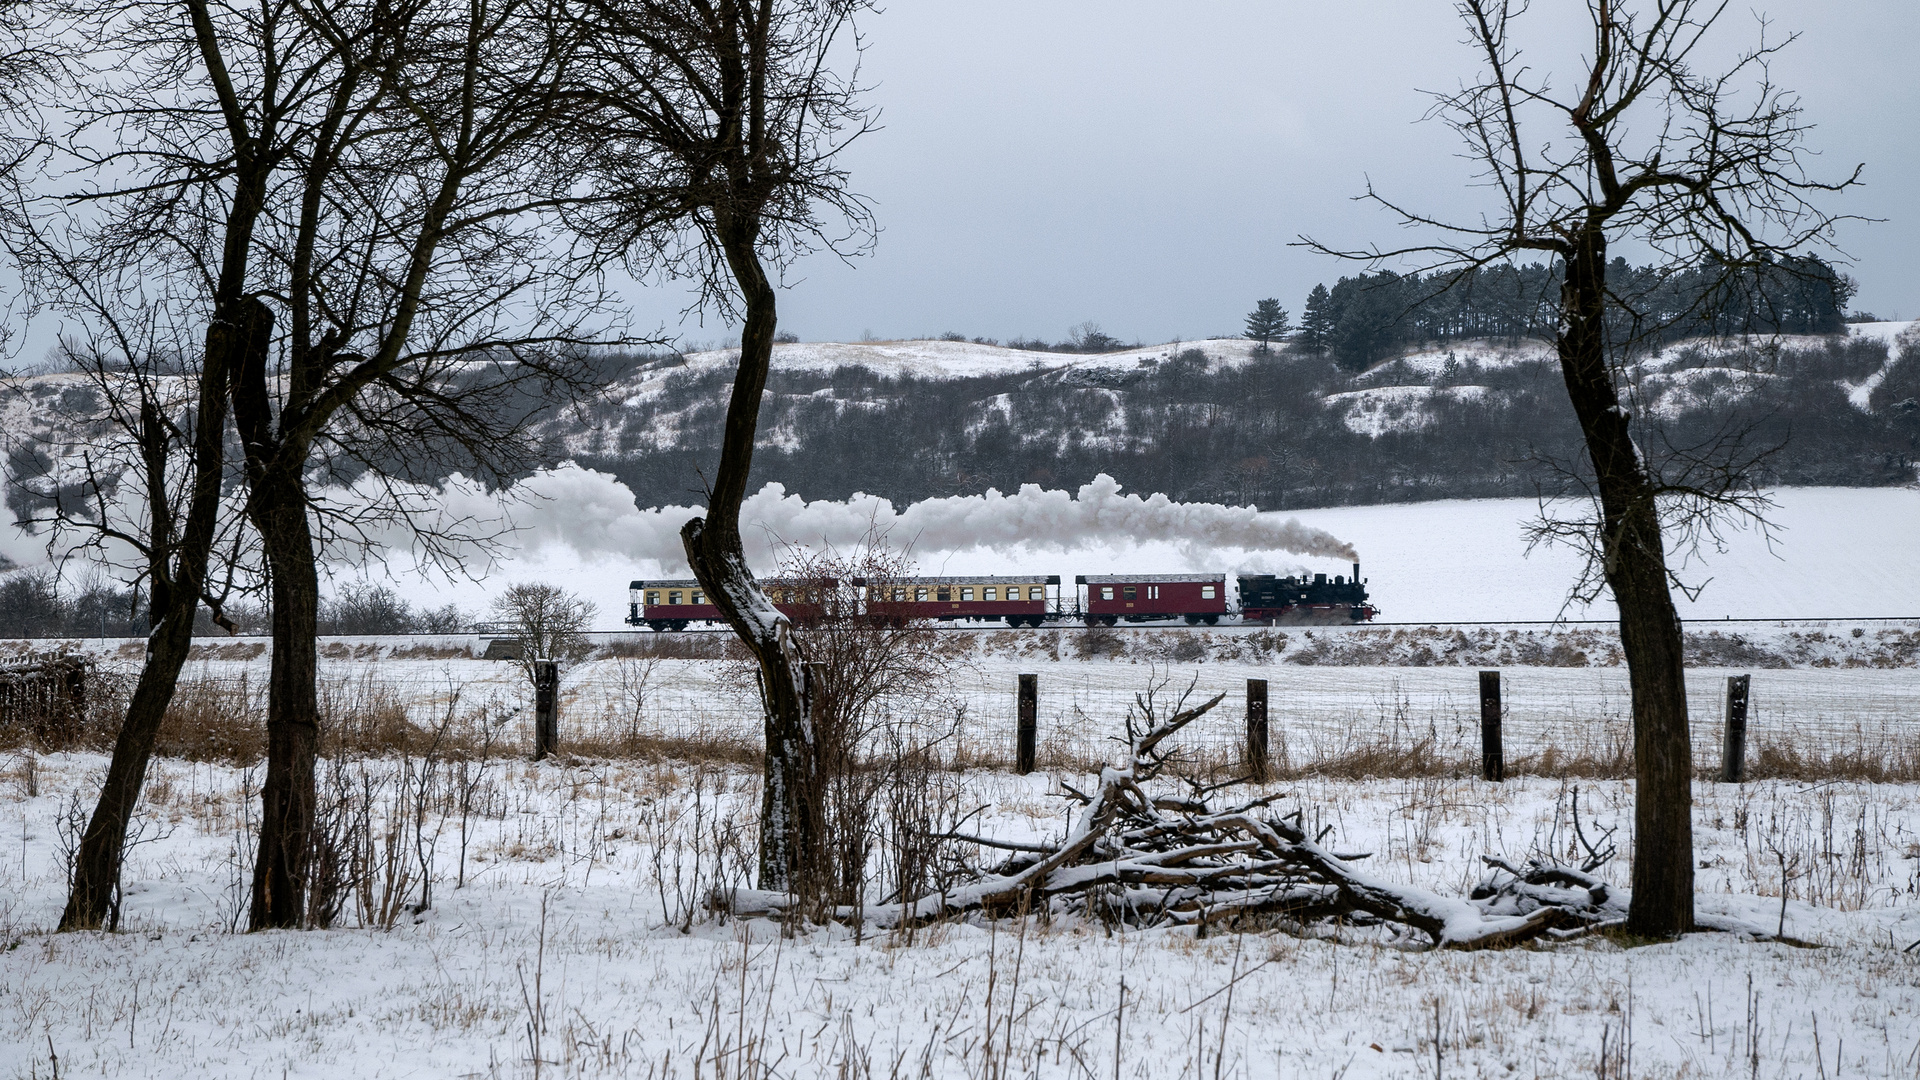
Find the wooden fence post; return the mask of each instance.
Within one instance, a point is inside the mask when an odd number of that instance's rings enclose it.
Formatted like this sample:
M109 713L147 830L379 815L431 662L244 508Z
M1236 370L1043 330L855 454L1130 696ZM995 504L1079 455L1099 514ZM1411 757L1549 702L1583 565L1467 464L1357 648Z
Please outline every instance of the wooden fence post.
M1479 672L1481 716L1482 766L1483 780L1500 783L1504 778L1504 759L1502 741L1501 673L1495 670Z
M1246 758L1252 781L1265 783L1269 777L1268 685L1265 679L1248 679L1246 695Z
M1724 716L1723 762L1721 776L1722 782L1741 783L1745 779L1745 747L1750 684L1750 674L1727 677Z
M557 750L559 700L558 695L558 664L552 660L535 660L534 666L535 708L535 736L534 759L540 760Z
M1037 731L1037 674L1019 674L1018 680L1016 770L1022 776L1035 770Z

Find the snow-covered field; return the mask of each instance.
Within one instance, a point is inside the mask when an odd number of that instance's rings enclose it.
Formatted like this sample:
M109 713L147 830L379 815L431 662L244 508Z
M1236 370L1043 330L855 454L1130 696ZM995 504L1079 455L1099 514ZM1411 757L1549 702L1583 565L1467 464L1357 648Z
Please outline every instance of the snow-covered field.
M953 662L933 709L969 758L1012 761L1017 675L1037 674L1042 756L1067 763L1101 759L1134 696L1158 685L1203 696L1227 693L1227 711L1240 709L1248 678L1268 681L1276 751L1304 764L1384 741L1422 742L1447 760L1468 760L1478 753L1478 669L1502 670L1508 752L1519 758L1547 751L1606 755L1630 743L1629 688L1613 631L1602 628L1489 627L1447 631L1410 629L1043 631L956 632L944 641ZM1868 751L1920 744L1920 620L1891 623L1755 625L1697 633L1691 640L1697 665L1687 673L1697 761L1704 767L1715 762L1726 675L1752 675L1750 728L1754 742ZM753 744L761 728L756 698L719 659L625 659L605 654L563 672L563 731L599 738L630 728L661 739ZM321 687L339 701L377 693L405 709L416 725L432 724L456 695L466 708L493 701L506 710L531 708L526 681L516 664L473 659L484 651L480 638L330 639L321 649ZM241 687L262 707L268 663L264 641L242 640L202 647L184 675L188 684ZM68 642L131 674L141 654L140 642ZM1238 746L1235 726L1223 722L1196 730L1190 741L1222 754ZM647 646L645 632L601 640L609 652ZM717 652L723 640L716 634L688 643ZM525 739L525 712L507 734Z
M90 791L104 758L64 755L8 761L0 779L0 882L0 1076L84 1076L195 1077L748 1076L1501 1077L1629 1076L1668 1077L1911 1077L1920 1061L1920 956L1903 949L1920 935L1920 787L1909 785L1698 784L1699 909L1786 933L1797 946L1710 933L1644 946L1603 938L1486 954L1422 952L1375 929L1305 936L1280 928L1197 939L1191 930L1113 931L1070 918L941 925L909 937L816 928L786 939L768 922L715 920L698 907L706 888L743 881L757 784L750 772L662 763L492 761L474 782L471 815L428 813L422 832L375 830L378 853L427 850L432 905L416 913L423 883L372 882L332 930L241 935L255 772L175 761L158 762L150 782L143 840L131 853L120 934L48 935L61 897L61 821L73 793ZM1473 886L1481 853L1560 849L1570 842L1573 785L1526 777L1499 786L1452 779L1288 782L1283 803L1345 848L1370 851L1373 873L1455 894ZM941 779L957 804L987 806L978 827L1009 840L1058 833L1065 819L1058 784L1085 776L973 772ZM1628 786L1606 781L1579 784L1582 827L1632 829ZM348 764L382 821L396 799L396 761ZM433 803L450 807L454 774L444 767ZM1631 841L1603 876L1623 883Z
M1602 938L1493 953L1426 953L1379 930L1304 933L1274 925L1245 934L1113 930L1067 917L937 926L910 937L716 919L701 904L711 887L747 881L759 779L738 765L588 756L524 762L526 684L514 665L475 659L476 639L324 642L323 694L384 696L424 726L453 701L510 719L491 758L460 763L388 756L332 764L374 822L366 855L381 869L345 899L335 929L242 935L259 769L166 758L155 762L128 866L120 934L54 935L74 823L91 805L106 759L94 753L0 753L0 1079L60 1076L1363 1077L1920 1077L1920 896L1920 784L1774 780L1695 786L1700 910L1786 933L1797 945L1708 933L1656 945ZM1377 600L1392 622L1497 621L1492 626L951 633L954 673L921 721L973 763L1010 759L1016 674L1039 674L1042 771L1026 778L980 766L935 775L942 800L983 814L970 825L1012 841L1057 834L1069 820L1060 792L1108 757L1129 700L1152 684L1228 697L1187 743L1217 762L1236 752L1245 679L1269 681L1275 752L1294 767L1381 745L1457 766L1477 752L1475 668L1504 671L1509 760L1533 763L1503 786L1464 779L1464 767L1410 779L1291 779L1283 802L1388 878L1458 895L1480 878L1479 855L1566 851L1576 782L1584 828L1617 828L1622 853L1601 875L1624 886L1633 842L1630 782L1561 779L1539 765L1546 753L1616 760L1627 739L1627 679L1605 625L1525 626L1557 615L1574 565L1566 552L1524 552L1522 499L1311 511L1300 518L1359 547ZM1724 675L1753 673L1753 745L1912 759L1920 725L1920 491L1793 489L1779 492L1778 542L1743 534L1684 573L1710 587L1685 609L1696 663L1688 674L1697 763L1714 761ZM627 729L659 741L750 746L759 729L751 689L730 682L719 661L602 656L567 672L562 746ZM1035 550L1014 546L936 553L926 572L1224 569L1249 555L1164 542ZM620 554L618 515L606 515L594 540L554 535L487 583L548 577L599 600L606 625L624 610L626 578L658 572ZM263 641L207 641L187 673L188 690L264 686ZM139 642L75 643L123 669L139 660ZM651 634L604 641L636 652Z
M1720 932L1649 945L1604 937L1501 952L1434 954L1377 929L1303 932L1270 924L1245 934L1108 928L1071 917L936 926L910 937L834 926L784 937L767 921L716 919L701 903L712 887L748 883L759 777L738 765L591 756L526 763L526 684L516 665L472 659L473 639L325 641L323 700L399 702L424 727L451 701L510 719L488 756L462 762L391 756L323 763L322 789L369 813L368 876L329 930L242 935L260 769L167 758L155 762L128 864L120 933L56 935L65 854L106 763L98 753L0 756L0 1078L76 1076L207 1077L700 1076L1161 1077L1913 1077L1920 1068L1920 922L1920 784L1774 780L1695 786L1699 909L1796 939L1783 945ZM1153 684L1228 695L1219 712L1181 736L1205 761L1236 752L1245 678L1269 680L1274 751L1294 767L1382 744L1456 766L1477 753L1475 666L1504 670L1509 758L1534 770L1496 786L1470 779L1470 766L1404 779L1298 778L1273 786L1339 849L1371 852L1372 873L1457 896L1476 884L1482 854L1568 853L1576 786L1583 829L1616 829L1622 853L1601 875L1624 886L1632 850L1631 783L1538 775L1540 754L1615 756L1627 737L1627 686L1605 627L1463 629L1173 630L952 633L953 678L920 722L948 735L955 759L1010 759L1016 673L1040 675L1041 771L1027 778L980 766L933 776L937 797L988 835L1015 841L1056 835L1070 820L1063 784L1085 789L1094 763L1111 759L1127 702ZM1698 761L1715 760L1722 676L1752 671L1754 752L1770 744L1911 758L1920 724L1920 622L1716 626L1692 639L1698 656L1740 656L1743 666L1689 670ZM563 692L563 745L630 729L659 740L753 745L759 721L719 661L604 657L570 669ZM189 694L215 682L258 697L266 662L259 640L209 642L186 674ZM138 642L89 644L111 667L137 661Z

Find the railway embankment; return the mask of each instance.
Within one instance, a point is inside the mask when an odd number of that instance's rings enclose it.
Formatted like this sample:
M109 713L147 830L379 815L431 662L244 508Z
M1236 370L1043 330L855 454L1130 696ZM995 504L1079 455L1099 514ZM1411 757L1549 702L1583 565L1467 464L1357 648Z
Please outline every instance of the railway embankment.
M961 624L941 626L943 646L956 659L1078 661L1181 665L1207 662L1342 667L1624 667L1617 630L1605 623L1537 623L1188 628L1183 626L1052 627L1020 630ZM1920 619L1798 620L1691 623L1685 631L1688 666L1707 668L1920 669ZM320 656L331 661L485 661L490 637L475 635L393 635L322 638ZM706 630L677 633L611 632L594 634L594 658L722 659L729 654L730 638L724 631ZM0 659L35 653L76 653L112 664L137 664L145 649L140 639L0 640ZM244 662L266 658L265 637L204 639L193 647L192 661Z

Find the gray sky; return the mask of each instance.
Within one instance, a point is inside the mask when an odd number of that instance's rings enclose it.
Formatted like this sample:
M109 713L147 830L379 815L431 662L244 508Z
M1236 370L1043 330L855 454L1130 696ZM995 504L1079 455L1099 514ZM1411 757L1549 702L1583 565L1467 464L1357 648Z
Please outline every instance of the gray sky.
M871 197L883 231L873 255L846 266L831 258L811 258L791 272L780 323L810 341L921 336L952 330L970 335L1064 337L1069 326L1091 318L1119 338L1152 342L1235 331L1257 298L1276 295L1296 317L1308 288L1354 268L1285 245L1302 231L1338 243L1396 242L1400 235L1386 214L1349 201L1368 179L1419 208L1465 215L1483 206L1445 128L1418 121L1428 104L1420 90L1450 88L1477 69L1444 0L1200 3L896 0L866 22L866 75L884 127L848 151L856 189ZM1910 0L1776 0L1763 9L1732 4L1716 34L1727 51L1756 40L1756 10L1803 38L1774 63L1775 81L1801 92L1814 132L1810 144L1835 171L1864 161L1868 187L1831 205L1887 222L1849 226L1841 236L1863 288L1854 304L1885 316L1920 317L1920 263L1913 206L1920 205L1920 85L1912 55L1920 36L1920 5ZM1530 62L1549 71L1568 71L1581 39L1565 36L1585 8L1572 0L1536 0ZM671 289L632 290L642 322L676 324L682 297ZM714 322L684 327L689 341L721 341L726 332Z

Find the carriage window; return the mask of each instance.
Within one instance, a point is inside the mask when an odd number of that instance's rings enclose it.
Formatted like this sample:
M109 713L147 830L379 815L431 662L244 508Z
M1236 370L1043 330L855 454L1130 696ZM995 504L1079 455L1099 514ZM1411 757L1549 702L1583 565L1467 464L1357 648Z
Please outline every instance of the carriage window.
M972 601L974 598L974 589L971 587L963 587L960 591L962 601Z
M1028 588L1028 599L1038 601L1045 599L1044 588L1040 586L1033 586Z
M1201 597L1204 599L1212 599L1216 598L1216 586L1209 584L1201 586Z
M997 590L993 587L984 587L983 592L982 599L986 601L993 601L997 599Z
M893 602L904 602L906 595L906 590L903 588L894 588L891 594Z
M690 603L694 605L699 605L705 603L704 594L700 590L696 590L691 593Z
M1100 591L1102 600L1114 600L1114 590L1112 586L1102 586Z
M681 605L682 593L676 590L668 593L669 598L668 603L671 605Z
M937 591L937 599L943 602L952 600L952 590L948 587L940 587Z
M914 597L916 601L926 601L928 594L928 590L924 587L916 587L914 590Z
M649 591L644 594L644 603L649 606L657 606L659 603L659 593L656 591Z
M1123 595L1126 600L1132 600L1136 598L1136 588L1133 586L1127 586L1123 588Z

